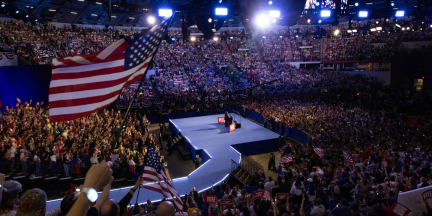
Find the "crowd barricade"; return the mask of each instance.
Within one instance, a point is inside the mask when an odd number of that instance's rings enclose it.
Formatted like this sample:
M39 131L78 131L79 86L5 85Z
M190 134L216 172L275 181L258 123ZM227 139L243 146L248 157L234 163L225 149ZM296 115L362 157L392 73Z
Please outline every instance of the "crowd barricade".
M285 128L284 133L283 135L293 139L302 143L308 143L309 139L309 136L298 128L292 128L288 126L284 125L283 125L279 122L275 122L275 132L279 134L282 134L283 129L281 128L284 127ZM247 117L269 128L271 125L271 123L266 121L265 123L263 115L253 110L247 109L246 108L246 113Z

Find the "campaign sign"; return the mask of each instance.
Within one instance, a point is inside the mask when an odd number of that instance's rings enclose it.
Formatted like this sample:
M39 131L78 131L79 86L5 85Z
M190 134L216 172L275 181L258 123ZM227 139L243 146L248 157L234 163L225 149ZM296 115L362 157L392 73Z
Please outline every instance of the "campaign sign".
M277 193L276 195L276 199L281 200L286 200L288 198L289 194L287 193Z
M261 199L265 196L264 195L265 190L263 188L262 190L258 190L254 192L253 191L253 195L254 199Z
M406 216L410 214L411 213L410 209L409 209L405 206L400 203L396 202L390 207L392 208L390 208L395 216Z
M221 199L220 204L222 206L233 206L234 204L233 200L231 199Z
M233 125L232 123L229 127L230 129L230 133L231 132L235 131L236 126L234 122Z
M218 117L218 123L220 123L225 124L225 120L224 117Z
M216 195L208 195L206 198L206 203L212 204L216 204L218 201L218 199Z

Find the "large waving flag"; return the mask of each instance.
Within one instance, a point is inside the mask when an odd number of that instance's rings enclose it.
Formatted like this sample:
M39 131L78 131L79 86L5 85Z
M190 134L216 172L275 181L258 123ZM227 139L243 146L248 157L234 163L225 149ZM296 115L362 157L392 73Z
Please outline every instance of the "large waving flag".
M143 176L143 182L141 187L160 193L167 199L172 199L177 211L182 212L183 204L179 195L176 191L174 187L171 183L166 174L165 169L161 164L158 156L153 145L151 144L148 149L148 154L145 156Z
M139 34L132 35L118 41L98 52L88 55L80 55L72 57L52 59L52 72L49 96L50 118L51 122L72 120L78 118L83 117L99 110L113 103L118 97L122 89L133 83L138 81L142 78L164 35L167 30L170 19L166 19L161 22L150 29Z

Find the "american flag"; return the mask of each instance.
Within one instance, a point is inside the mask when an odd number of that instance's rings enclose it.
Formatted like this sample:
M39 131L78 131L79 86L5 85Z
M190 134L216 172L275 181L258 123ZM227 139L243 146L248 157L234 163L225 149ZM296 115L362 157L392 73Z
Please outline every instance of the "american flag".
M324 154L324 150L320 148L314 148L315 153L321 158L322 158Z
M153 145L151 144L148 149L148 153L145 157L144 166L143 177L142 175L143 181L141 187L160 193L167 199L172 199L177 211L181 212L183 205L179 195L176 191L174 187L171 183L166 174L165 169L161 164L161 163Z
M285 156L281 158L279 163L282 164L284 164L289 163L293 161L292 158L293 157L289 157Z
M345 164L348 165L353 164L354 162L353 158L345 151L343 151L343 155L345 159Z
M147 31L129 36L116 42L104 49L93 54L53 59L52 64L52 72L49 96L50 118L51 122L71 120L85 116L95 112L113 103L118 97L122 89L141 79L157 49L168 27L169 19L165 19Z

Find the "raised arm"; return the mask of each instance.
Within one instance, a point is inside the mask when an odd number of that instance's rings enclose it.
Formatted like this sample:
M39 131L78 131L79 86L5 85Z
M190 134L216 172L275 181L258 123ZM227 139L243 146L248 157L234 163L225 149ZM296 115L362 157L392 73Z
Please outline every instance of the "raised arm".
M303 192L301 207L300 208L300 214L303 215L304 215L303 209L304 207L305 197Z
M278 215L279 213L279 209L277 207L277 201L275 198L273 205L273 211L275 215Z
M102 192L101 196L99 200L94 206L95 208L99 210L102 206L105 201L109 199L110 193L111 185L114 179L112 176L111 179L109 183L105 186Z
M112 162L104 162L98 165L91 167L87 174L85 178L84 187L87 188L92 188L98 191L104 188L108 184L111 179L112 173L113 171L111 170ZM87 198L86 193L81 193L75 203L70 210L66 216L85 216L88 210L91 203Z

